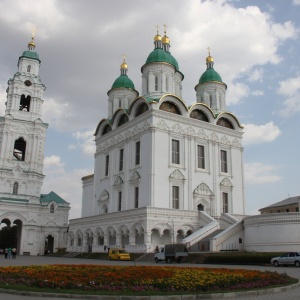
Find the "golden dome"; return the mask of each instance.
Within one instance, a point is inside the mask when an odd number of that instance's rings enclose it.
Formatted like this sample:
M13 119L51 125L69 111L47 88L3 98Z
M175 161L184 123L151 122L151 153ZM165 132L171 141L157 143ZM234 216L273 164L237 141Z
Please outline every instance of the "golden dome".
M123 69L128 69L128 66L125 61L121 64L120 68Z
M162 43L165 44L170 44L170 39L165 35L162 39Z
M157 32L157 35L155 35L154 40L155 41L161 41L162 39L162 38Z
M31 47L29 46L34 47L35 47L34 39L33 39L28 43L28 47Z
M209 55L206 59L206 62L209 63L214 61L213 57Z

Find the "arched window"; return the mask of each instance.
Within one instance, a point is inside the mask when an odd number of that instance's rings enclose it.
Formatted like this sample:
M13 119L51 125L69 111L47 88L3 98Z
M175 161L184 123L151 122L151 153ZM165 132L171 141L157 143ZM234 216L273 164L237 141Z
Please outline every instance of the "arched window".
M51 203L50 208L50 213L54 213L54 208L55 208L53 203L52 205Z
M155 91L158 91L158 76L155 76Z
M197 119L202 121L209 122L209 120L207 116L203 111L196 109L192 111L190 115L191 118Z
M77 242L78 246L80 246L82 245L82 241L80 236L78 239L78 244Z
M136 110L135 117L139 116L140 115L149 110L149 109L146 103L141 103L143 104L140 104Z
M162 103L159 109L165 111L176 114L181 115L180 111L176 105L171 102L167 101L166 101Z
M31 70L31 65L28 65L27 68L27 72L31 73L30 72Z
M30 111L30 107L31 97L28 95L26 98L24 94L22 95L21 96L19 108L20 111L28 111L28 112Z
M120 117L117 127L118 127L124 124L129 121L128 116L125 114L124 114Z
M234 127L230 121L228 119L224 118L220 118L217 122L217 125L228 128L233 129L234 129Z
M111 126L108 124L104 127L104 128L102 132L102 135L104 135L112 130Z
M15 141L13 153L13 156L18 160L23 161L25 160L26 144L25 140L21 137L19 139Z
M167 93L169 90L169 81L168 76L166 76L165 81L165 89Z
M13 186L13 194L16 194L14 195L18 194L18 182L15 182Z

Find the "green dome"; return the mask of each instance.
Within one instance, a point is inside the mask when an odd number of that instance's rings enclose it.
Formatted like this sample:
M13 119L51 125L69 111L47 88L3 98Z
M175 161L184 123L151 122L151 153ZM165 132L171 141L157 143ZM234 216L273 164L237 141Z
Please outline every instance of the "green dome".
M170 64L174 66L177 72L178 70L179 72L179 68L177 60L169 53L160 48L156 48L150 53L146 61L146 65L147 63L158 62L165 62Z
M21 57L25 57L27 58L39 60L39 55L37 54L38 53L33 51L27 50L25 51L24 51Z
M117 88L126 88L135 89L134 85L132 81L127 75L123 74L122 74L115 80L112 86L112 89Z
M202 75L199 80L199 83L202 83L210 81L215 81L222 82L222 79L220 75L212 68L208 68Z

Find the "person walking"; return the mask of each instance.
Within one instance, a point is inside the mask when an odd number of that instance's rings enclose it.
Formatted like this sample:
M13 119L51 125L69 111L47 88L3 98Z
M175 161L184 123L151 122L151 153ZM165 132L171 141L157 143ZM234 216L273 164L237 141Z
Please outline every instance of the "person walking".
M5 248L4 252L5 256L5 259L7 259L8 253L8 248Z
M10 246L8 249L8 253L7 258L10 259L11 259L12 250Z
M12 249L12 259L16 259L16 251L17 251L15 247Z

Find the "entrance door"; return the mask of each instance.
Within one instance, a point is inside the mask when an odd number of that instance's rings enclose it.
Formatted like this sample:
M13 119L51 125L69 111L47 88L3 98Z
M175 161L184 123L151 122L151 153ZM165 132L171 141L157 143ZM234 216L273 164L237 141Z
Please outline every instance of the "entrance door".
M46 237L45 242L45 255L50 254L52 254L54 250L54 237L53 239L52 235L48 235L50 236Z

